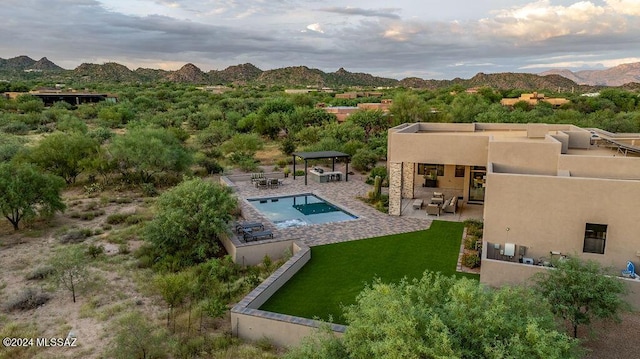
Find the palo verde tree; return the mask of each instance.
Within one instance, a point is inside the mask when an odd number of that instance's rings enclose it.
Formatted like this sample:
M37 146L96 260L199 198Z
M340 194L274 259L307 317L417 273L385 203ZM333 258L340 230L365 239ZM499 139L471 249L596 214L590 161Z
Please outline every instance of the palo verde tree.
M171 257L181 266L187 266L205 261L217 255L220 249L219 238L227 232L227 223L233 218L233 214L237 207L237 202L230 189L198 178L187 179L159 197L157 203L157 216L146 226L145 238L152 243L161 257Z
M65 179L67 184L74 183L78 175L84 171L91 159L97 154L99 145L97 141L79 132L66 133L56 132L46 137L35 147L29 152L28 157L31 162L48 171Z
M87 258L84 247L78 245L71 246L62 248L55 254L50 263L54 270L55 277L58 284L63 286L72 293L73 302L75 303L77 294L79 290L84 289L84 284L88 282Z
M554 263L555 269L536 274L536 283L541 293L551 304L553 312L559 317L569 322L573 328L573 336L577 338L579 325L589 325L594 318L600 319L611 318L619 321L619 313L628 306L620 296L628 291L623 282L609 275L609 271L593 260L583 261L575 256Z
M40 173L33 165L24 163L14 163L0 163L0 212L10 221L13 226L14 230L18 230L20 221L26 218L32 218L38 215L50 215L58 211L63 211L66 207L61 198L60 193L65 184L63 179L53 175Z
M109 150L121 173L127 178L143 183L150 183L156 174L163 172L170 172L179 173L186 170L192 161L192 156L169 130L162 128L136 128L130 130L125 134L114 138Z

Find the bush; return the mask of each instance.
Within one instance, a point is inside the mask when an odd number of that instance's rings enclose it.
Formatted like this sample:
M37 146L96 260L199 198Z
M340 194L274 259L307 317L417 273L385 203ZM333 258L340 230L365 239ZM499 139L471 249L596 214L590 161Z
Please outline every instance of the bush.
M109 215L106 220L107 223L112 225L116 225L120 224L125 223L126 219L132 214L124 213L115 213L110 215Z
M372 185L374 184L374 180L376 176L377 176L381 177L382 183L385 183L387 179L387 168L384 166L375 166L371 171L366 181L367 184ZM388 183L387 181L387 185L388 187Z
M463 254L462 259L462 265L469 268L475 268L480 266L480 257L479 257L477 252L475 251L471 251L473 252L467 252Z
M99 257L105 253L105 250L103 246L94 244L91 244L87 249L87 253L91 258L95 259Z
M4 308L6 311L25 310L29 310L34 309L46 303L51 299L49 295L38 290L33 288L26 288L14 297L10 299L5 303Z
M352 164L354 169L363 172L370 170L375 165L378 160L378 155L374 153L370 150L365 148L361 148L355 153L352 158Z
M83 241L87 238L91 237L93 235L93 231L88 228L74 228L63 234L59 236L59 241L64 244L69 243L78 243Z
M478 238L474 236L467 235L466 239L465 237L464 247L465 249L470 250L475 250L478 248L476 248L478 240Z
M303 170L296 170L295 172L295 176L303 176L305 175L305 171Z
M29 130L30 129L28 125L23 122L19 121L15 121L17 122L12 122L6 125L2 128L3 132L12 134L21 135L27 134Z
M36 268L28 274L27 273L26 279L29 280L38 280L45 279L53 275L55 271L55 270L52 266L46 265L45 266L41 266Z
M149 197L154 197L158 195L158 192L154 185L151 183L145 183L141 184L141 189L144 196Z

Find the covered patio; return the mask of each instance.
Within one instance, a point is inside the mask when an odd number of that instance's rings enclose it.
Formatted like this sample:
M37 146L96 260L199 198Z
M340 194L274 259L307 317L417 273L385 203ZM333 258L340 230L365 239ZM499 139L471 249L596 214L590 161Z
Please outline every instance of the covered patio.
M331 172L317 171L312 171L312 175L317 176L318 182L323 182L339 180L340 181L342 177L342 172L335 170L336 160L345 159L345 181L348 181L349 172L348 167L351 155L345 153L336 151L317 151L313 152L295 152L292 154L293 160L293 179L296 180L296 157L299 157L304 160L305 184L306 186L309 172L308 167L308 161L311 160L332 159L332 168Z

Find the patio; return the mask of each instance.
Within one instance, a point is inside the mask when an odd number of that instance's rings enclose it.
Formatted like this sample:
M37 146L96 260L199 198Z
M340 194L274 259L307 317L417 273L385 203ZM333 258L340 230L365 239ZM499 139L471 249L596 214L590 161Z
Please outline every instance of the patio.
M233 175L229 178L235 186L245 221L264 223L264 229L273 232L275 238L268 241L300 239L310 246L348 241L427 229L435 218L427 218L426 215L419 217L394 217L378 211L360 200L356 197L365 197L373 187L364 183L364 177L356 174L350 177L350 181L319 183L310 180L305 186L304 178L299 177L295 180L291 177L282 179L282 184L276 188L258 189L247 179L234 180ZM250 198L271 197L290 195L303 193L312 193L319 196L357 216L356 220L345 222L337 222L281 229L277 228L253 206L246 199ZM232 239L235 245L247 245L239 236Z
M484 206L479 204L474 204L464 203L461 198L463 191L456 189L425 187L416 187L414 193L415 199L402 199L401 210L401 217L416 218L426 218L447 221L452 221L461 222L468 219L483 219L483 214ZM455 196L458 197L456 213L449 213L442 211L439 216L433 215L427 215L426 208L435 192L443 193L445 200L450 199ZM413 204L417 198L423 201L422 208L418 209L414 208Z

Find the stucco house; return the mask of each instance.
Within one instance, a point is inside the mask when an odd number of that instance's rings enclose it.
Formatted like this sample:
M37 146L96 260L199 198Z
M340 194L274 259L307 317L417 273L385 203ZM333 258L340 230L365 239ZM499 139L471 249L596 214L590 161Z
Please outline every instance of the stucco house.
M414 198L425 172L436 173L438 187L456 194L466 206L483 205L484 235L481 272L481 282L496 286L511 283L523 283L535 272L547 269L543 267L554 257L576 256L597 261L605 266L623 269L628 260L640 265L640 212L637 207L640 196L640 134L614 134L599 130L589 130L570 125L532 124L463 124L415 123L401 125L388 130L388 165L390 173L389 197L390 215L401 215L406 203ZM635 292L640 293L640 279L624 279ZM640 295L632 294L629 299L636 308L640 308Z

